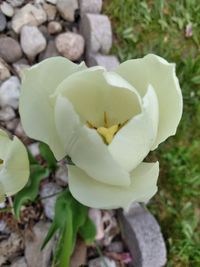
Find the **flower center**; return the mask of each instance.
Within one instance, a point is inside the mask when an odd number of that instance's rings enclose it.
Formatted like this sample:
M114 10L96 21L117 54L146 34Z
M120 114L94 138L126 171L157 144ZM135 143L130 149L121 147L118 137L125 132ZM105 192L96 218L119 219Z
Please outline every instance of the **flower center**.
M116 133L126 124L128 120L121 124L121 123L113 125L110 128L108 125L108 117L106 112L104 112L104 125L100 127L97 127L92 124L93 123L87 122L88 127L96 130L100 135L103 139L104 141L107 145L111 143Z

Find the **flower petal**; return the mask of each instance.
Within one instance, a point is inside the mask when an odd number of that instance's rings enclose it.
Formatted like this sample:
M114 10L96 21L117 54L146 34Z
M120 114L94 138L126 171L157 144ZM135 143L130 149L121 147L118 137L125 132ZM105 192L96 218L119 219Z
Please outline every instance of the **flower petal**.
M143 99L143 112L140 114L134 117L125 125L121 129L115 136L108 148L113 157L117 160L120 165L129 172L137 166L147 155L151 149L152 145L154 142L157 134L158 122L158 104L157 97L154 90L152 86L150 86L146 94Z
M84 126L77 131L77 136L71 144L71 148L69 154L73 162L82 169L90 176L102 183L115 185L119 185L128 186L130 183L130 178L129 173L122 168L113 158L108 150L107 146L99 135L94 129L90 129Z
M15 136L13 140L9 140L9 143L8 150L4 158L4 162L2 167L0 171L0 182L1 186L3 189L5 194L8 196L12 195L16 193L24 187L28 180L29 176L29 164L27 152L24 145L23 146L22 142L16 137Z
M163 141L170 136L175 134L178 125L182 115L183 104L181 91L178 80L175 73L175 64L168 63L167 61L160 57L152 54L150 54L140 59L130 60L123 63L116 69L116 72L133 85L137 89L141 96L145 95L148 85L151 84L155 90L158 98L159 108L159 125L157 138L152 148L152 150L156 148Z
M67 77L71 74L75 72L79 71L85 68L84 64L77 65L71 62L65 58L59 57L53 57L45 60L29 69L25 74L25 77L22 82L20 101L19 109L23 127L27 135L33 138L44 142L48 144L55 155L57 159L61 159L63 155L63 148L59 141L56 131L54 119L54 110L49 96L54 93L57 86Z
M95 208L108 209L118 208L120 207L127 208L133 202L146 202L156 193L157 189L156 185L159 171L159 166L158 162L154 163L141 163L136 169L131 172L131 185L128 187L113 186L104 184L97 181L87 175L84 171L77 167L73 166L68 166L69 170L69 187L72 194L78 201L87 206Z
M73 104L74 108L84 123L87 121L96 127L100 127L104 125L104 113L106 112L108 116L108 125L111 126L120 123L124 123L128 119L141 112L141 100L140 96L134 88L126 81L116 73L108 73L101 67L95 67L73 74L60 84L56 91L57 94L61 94L67 98Z

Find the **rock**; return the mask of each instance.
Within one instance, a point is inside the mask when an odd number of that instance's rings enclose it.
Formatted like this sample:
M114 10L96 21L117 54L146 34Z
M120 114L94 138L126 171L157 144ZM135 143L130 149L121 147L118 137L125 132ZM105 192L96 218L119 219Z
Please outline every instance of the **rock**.
M19 98L20 92L20 83L19 79L15 76L11 76L9 79L3 82L0 88L0 105L1 107L10 106L17 110L18 107Z
M73 253L70 260L70 267L86 266L84 265L86 262L86 258L87 248L85 242L80 239L78 239L76 243L76 245Z
M10 73L9 68L5 61L1 58L0 59L0 81L2 81L10 77Z
M8 4L9 3L14 7L18 7L22 5L23 3L24 5L25 0L7 0Z
M45 1L55 5L57 2L57 0L47 0Z
M50 21L55 19L57 11L56 7L53 5L49 5L51 4L44 3L43 5L43 9L44 9L47 15L47 20Z
M29 145L28 144L28 148L33 156L35 157L39 155L40 155L39 144L38 142L35 142L33 143Z
M7 23L6 18L2 12L0 12L0 32L4 31L5 27L6 29L6 25Z
M34 267L38 266L42 267L46 267L50 266L50 259L52 251L54 245L54 241L53 238L41 252L40 248L48 231L50 224L41 221L35 225L32 230L33 231L27 230L26 229L25 236L25 258L27 262L28 267Z
M19 121L14 132L16 136L23 140L26 140L27 138L27 137L20 121Z
M48 26L48 30L49 34L56 34L62 31L62 27L60 23L56 21L53 21L49 22Z
M46 50L40 54L39 59L40 61L50 57L58 56L60 55L56 48L54 40L50 40L47 45Z
M102 0L79 0L79 5L81 14L88 13L100 13L102 8Z
M36 26L23 26L22 30L21 31L21 41L20 39L22 49L29 59L33 60L37 54L38 54L44 50L46 46L46 40L43 35Z
M68 21L73 22L75 18L75 12L78 8L78 1L76 0L57 0L57 8L62 18Z
M118 65L120 64L118 58L116 56L112 55L103 55L98 53L96 54L92 54L87 57L87 64L89 67L99 65L104 67L109 71L115 70Z
M10 267L27 267L27 264L24 257L20 257L22 258L18 258L13 261Z
M46 217L52 220L53 220L55 212L54 213L54 208L57 197L57 193L61 191L61 187L54 183L50 183L43 185L43 186L40 192L40 196L42 200L41 201L43 205L44 209L44 214L45 212ZM56 194L53 197L52 195ZM47 196L51 196L51 197L50 197Z
M19 123L19 120L20 119L16 118L10 121L6 122L6 128L10 131L14 131Z
M12 20L12 29L17 33L19 33L21 29L24 25L35 26L37 26L43 23L47 20L47 16L45 12L40 5L35 6L31 4L28 4L26 5L17 11Z
M30 65L23 63L21 63L20 61L15 63L14 62L13 67L17 74L20 79L22 79L24 75L25 70L28 70L30 67Z
M110 252L122 253L124 250L124 246L122 242L120 241L115 241L111 243L110 243L107 248L107 251Z
M8 106L0 110L0 121L8 121L14 119L16 115L15 114L14 109L13 111L12 107Z
M8 4L7 2L3 2L0 7L1 7L2 14L3 12L4 14L5 15L9 17L12 17L14 14L14 10L12 6L13 5Z
M58 36L56 39L56 46L60 54L69 59L73 61L78 60L82 55L84 51L84 40L82 36L78 34L70 32L66 32L68 33L63 33L59 35Z
M111 267L117 267L117 266L116 262L112 260L107 257L100 257L89 261L88 263L88 267L106 267L104 266Z
M22 56L22 52L20 46L17 41L10 37L4 37L0 38L0 55L7 63L11 63L15 62L21 58Z
M96 229L96 235L95 239L97 240L101 240L104 236L104 227L102 219L102 213L100 209L90 208L89 211L89 217L91 218L95 225Z
M10 234L10 230L5 220L1 219L3 220L0 220L0 234L7 234L5 235Z
M55 178L58 185L62 186L66 186L68 183L68 171L66 166L64 165L62 166L60 166L57 170L55 174Z
M94 14L84 14L82 18L80 28L81 32L83 36L86 41L86 49L87 54L100 52L104 54L108 53L112 45L112 32L111 25L110 21L108 17L104 15Z
M163 237L160 230L160 227L157 222L153 215L144 208L138 204L133 204L128 213L122 212L119 213L119 218L121 223L122 231L122 235L124 240L127 245L130 252L132 256L134 266L143 267L160 267L165 265L166 261L166 249Z
M15 256L20 254L22 251L24 247L23 238L18 234L13 232L9 237L9 238L0 242L0 266L8 260L15 257Z

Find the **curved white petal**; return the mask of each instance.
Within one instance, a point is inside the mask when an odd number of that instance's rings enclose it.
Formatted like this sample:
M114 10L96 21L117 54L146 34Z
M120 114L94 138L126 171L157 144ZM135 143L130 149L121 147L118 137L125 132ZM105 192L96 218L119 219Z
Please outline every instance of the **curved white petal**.
M13 140L8 139L9 144L6 152L3 159L3 163L0 172L0 183L1 187L0 191L2 191L3 189L4 194L8 196L12 195L16 193L24 187L28 180L29 176L29 164L27 152L24 145L23 146L22 142L16 137L15 136Z
M107 148L107 146L102 139L94 129L90 129L84 126L77 131L77 135L71 144L71 148L69 154L72 160L76 165L82 169L90 176L102 183L115 185L119 185L128 186L130 183L130 177L128 172L124 170L118 163L118 162L114 160Z
M87 175L84 171L77 167L73 166L68 166L69 170L69 187L72 194L78 201L87 206L95 208L107 209L120 208L118 207L127 208L133 202L146 202L156 193L157 189L157 184L156 186L159 170L159 166L158 162L154 163L141 163L136 169L131 172L131 183L129 187L124 187L107 185L96 181L92 178Z
M7 133L1 129L0 130L0 158L1 160L5 157L6 153L8 150L9 144L10 146L10 141L9 137Z
M104 122L104 113L106 112L108 116L108 125L111 126L115 124L122 123L128 119L141 112L141 100L140 96L134 88L125 80L116 73L111 73L107 72L101 67L95 67L88 69L81 72L75 73L62 82L56 90L56 94L61 94L67 98L73 104L74 108L79 115L83 122L88 121L97 127L103 126Z
M151 85L146 94L143 99L143 112L140 114L134 117L125 125L121 129L115 136L111 143L108 147L109 151L122 167L128 171L130 171L136 167L147 155L151 149L152 145L154 142L157 134L158 122L158 104L157 97Z
M61 159L64 153L63 148L59 141L56 131L54 119L54 109L51 102L50 95L53 94L59 84L71 74L79 71L85 68L84 64L78 65L71 62L65 58L59 57L54 57L45 60L26 71L24 79L22 81L19 109L23 127L27 135L33 138L44 142L48 144L55 155L57 159Z
M157 137L153 146L152 150L156 148L163 141L170 136L175 134L178 125L182 115L183 104L181 91L178 80L175 73L175 64L168 63L167 61L160 57L152 54L150 54L140 59L130 60L123 63L115 70L120 75L135 87L142 96L145 95L148 85L151 84L155 90L158 98L159 108L159 125Z

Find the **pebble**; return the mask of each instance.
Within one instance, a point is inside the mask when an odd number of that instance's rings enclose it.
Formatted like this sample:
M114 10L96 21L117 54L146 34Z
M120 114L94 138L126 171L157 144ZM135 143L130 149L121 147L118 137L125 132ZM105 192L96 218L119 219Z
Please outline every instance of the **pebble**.
M56 34L62 31L62 27L60 23L56 21L53 21L49 22L48 26L48 30L49 34Z
M20 257L22 258L18 258L13 261L10 267L27 267L27 265L24 257Z
M89 261L88 263L88 267L106 267L104 266L111 267L117 267L117 266L116 262L112 260L107 257L100 257Z
M7 122L6 123L6 128L10 131L14 131L19 123L19 119L17 118L14 119Z
M11 63L15 62L21 58L22 56L22 51L18 42L14 39L10 37L4 37L0 38L0 55L7 63Z
M77 60L83 55L84 49L84 41L83 37L80 34L69 32L65 33L63 33L59 35L58 36L56 39L56 46L60 54L68 59L73 61Z
M22 30L21 31L21 38L20 40L22 49L29 59L33 60L37 54L38 54L44 50L46 46L46 40L43 35L36 26L23 26Z
M0 59L0 81L2 81L10 77L10 73L9 68L5 61L1 58Z
M79 0L79 2L80 10L81 14L88 13L100 13L102 8L102 0Z
M103 55L99 53L95 54L91 54L88 56L87 57L87 63L89 67L95 66L97 65L105 67L108 71L110 71L115 70L118 65L120 64L118 58L114 55Z
M47 15L47 20L50 21L54 20L56 16L57 10L55 6L50 4L44 3L43 5L43 9L44 9Z
M51 224L41 221L35 225L31 231L28 228L25 233L25 256L28 267L46 267L50 266L50 260L54 243L54 239L51 239L44 249L41 252L40 248L49 229L50 225Z
M1 7L1 10L4 14L5 15L9 17L12 17L14 14L14 10L12 6L13 5L8 4L7 2L3 2L0 7Z
M55 174L55 178L58 185L62 186L66 186L68 183L68 171L66 166L60 166L57 170Z
M40 5L35 6L31 4L27 4L16 12L17 13L13 16L12 23L12 29L17 33L19 33L22 27L25 25L37 26L43 23L47 20L47 16L45 12Z
M122 242L120 241L115 241L111 243L107 246L106 250L107 248L107 251L111 252L122 253L124 250L124 246Z
M23 63L19 61L19 62L14 63L13 66L14 69L20 79L21 79L24 77L24 73L26 69L27 71L30 67L31 66L25 63Z
M86 49L87 54L100 52L104 54L106 54L110 51L112 44L112 33L111 24L109 19L106 15L92 14L86 13L82 18L80 26L81 33L82 33L86 41Z
M8 106L4 107L4 108L0 110L0 121L8 121L14 119L16 115L15 116L15 112L12 107Z
M29 151L30 151L32 156L35 157L39 155L40 155L39 144L38 142L35 142L29 145L28 146Z
M57 8L62 18L68 21L73 22L75 19L75 12L78 8L78 1L76 0L58 0L57 3Z
M53 220L55 212L54 209L55 204L57 197L57 195L47 198L43 198L49 196L50 196L59 192L60 190L61 192L61 187L54 183L47 183L49 184L44 184L41 189L40 194L41 200L42 203L44 208L44 212L47 218L51 220Z
M0 88L0 105L2 108L6 106L9 106L15 109L17 109L18 108L20 91L20 83L19 79L15 76L11 76L9 79L3 82Z
M44 52L43 52L39 55L39 59L40 61L45 59L51 57L59 56L60 55L56 48L54 40L50 40L48 43L46 48Z
M4 31L5 27L6 29L6 25L7 23L6 18L2 12L0 12L0 32Z
M57 0L47 0L45 1L55 5L57 2Z
M22 5L23 3L24 5L25 0L7 0L8 4L9 3L14 7L18 7Z
M151 213L140 205L135 202L131 207L128 212L120 212L119 215L120 223L122 230L122 236L128 248L133 259L134 266L147 267L158 267L165 266L166 262L166 248L164 240L160 230L160 227L156 220Z
M10 230L5 220L0 220L0 234L10 234Z

